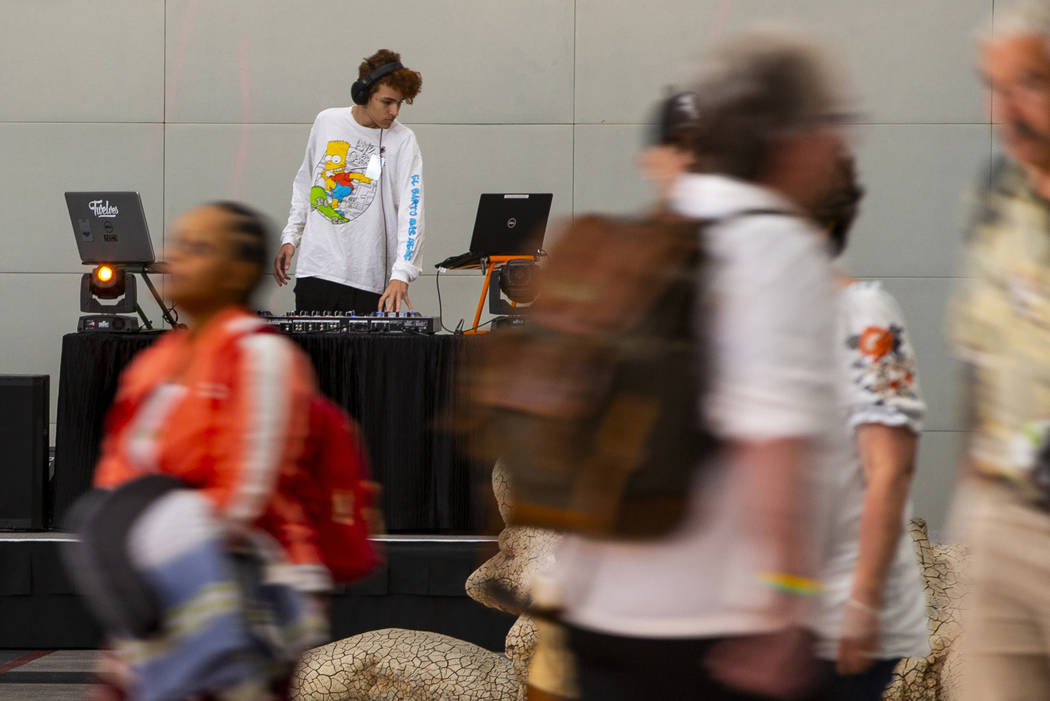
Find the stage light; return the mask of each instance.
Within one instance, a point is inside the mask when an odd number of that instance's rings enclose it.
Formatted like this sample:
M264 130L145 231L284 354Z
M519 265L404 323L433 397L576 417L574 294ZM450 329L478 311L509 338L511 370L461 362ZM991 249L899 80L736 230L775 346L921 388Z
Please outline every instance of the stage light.
M81 277L81 287L80 302L81 311L90 315L80 317L77 331L137 331L139 327L136 317L120 316L120 314L137 313L143 318L147 329L151 327L137 303L136 281L134 275L129 273L126 266L117 264L99 264L89 273L84 273ZM109 300L112 302L104 305L101 300Z
M90 289L91 294L100 299L116 299L124 295L126 287L125 272L122 268L103 264L96 267L91 276Z

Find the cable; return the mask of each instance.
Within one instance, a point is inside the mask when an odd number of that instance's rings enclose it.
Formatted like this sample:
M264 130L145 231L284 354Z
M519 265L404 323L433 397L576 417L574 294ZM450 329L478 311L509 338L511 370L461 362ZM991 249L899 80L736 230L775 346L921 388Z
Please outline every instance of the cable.
M439 325L442 330L448 333L456 335L462 334L462 326L465 320L461 318L455 330L452 330L446 327L443 322L443 306L442 297L440 289L440 277L443 269L439 267L437 271L436 280L436 285L439 308Z
M439 325L442 330L448 333L456 333L446 327L443 322L443 306L440 288L440 279L442 268L437 268L436 282L436 286L439 309Z
M463 327L465 324L465 319L461 317L455 329L450 329L443 324L443 306L442 297L440 289L440 278L443 268L437 268L436 285L439 308L439 325L442 330L453 335L464 335ZM492 319L478 325L479 329L491 324L499 317L493 317Z
M383 148L383 141L384 129L380 126L379 147L378 161L380 170L378 181L381 220L383 224L383 236L382 243L383 247L385 268L388 273L392 273L392 269L389 263L388 254L389 249L387 239L389 235L385 214L385 209L383 193L383 172L385 168Z

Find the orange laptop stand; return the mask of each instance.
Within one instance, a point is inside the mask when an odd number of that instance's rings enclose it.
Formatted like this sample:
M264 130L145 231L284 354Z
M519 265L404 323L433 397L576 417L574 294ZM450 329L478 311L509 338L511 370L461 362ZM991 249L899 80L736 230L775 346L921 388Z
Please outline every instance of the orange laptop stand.
M486 300L493 271L512 260L536 260L536 255L499 255L486 257L482 261L482 266L486 271L482 288L472 327L463 333L472 335L488 333L489 329L479 329L479 324Z

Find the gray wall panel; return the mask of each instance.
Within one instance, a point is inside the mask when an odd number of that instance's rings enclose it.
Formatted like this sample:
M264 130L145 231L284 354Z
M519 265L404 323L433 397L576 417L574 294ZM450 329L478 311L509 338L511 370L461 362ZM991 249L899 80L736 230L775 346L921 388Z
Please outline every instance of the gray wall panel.
M165 198L165 219L169 225L181 213L204 202L221 199L236 199L257 208L272 218L277 235L287 221L291 195L291 183L302 161L310 125L224 125L178 124L166 127ZM271 242L275 250L277 240Z
M829 47L842 53L847 74L854 80L857 105L871 122L979 122L988 119L973 74L974 58L972 40L976 28L991 14L989 0L930 0L919 5L907 0L890 0L874 3L835 2L826 0L736 0L729 2L718 0L655 0L642 7L629 0L577 0L576 43L576 121L588 123L645 121L648 117L648 106L660 95L664 86L690 80L706 45L735 31L760 23L797 25L822 38Z
M77 0L49 0L38 2L0 0L0 96L0 121L77 122L162 121L164 84L164 0L108 0L104 2L84 2Z
M286 286L278 286L272 275L263 282L255 298L255 304L258 309L267 310L277 314L295 310L294 299L294 277Z
M958 469L967 444L968 434L959 432L925 431L920 438L918 461L912 487L912 496L915 515L927 520L931 540L941 542L952 534L946 532L948 516L954 497Z
M383 47L401 52L406 65L423 73L423 90L415 104L405 107L406 121L444 123L565 123L572 119L572 3L567 0L490 0L468 3L457 0L405 0L395 3L308 0L292 3L275 0L228 0L206 3L189 0L168 0L167 11L168 122L310 122L322 108L349 104L349 89L362 58Z
M4 213L5 254L0 257L0 272L74 272L82 270L63 194L67 190L134 190L140 192L155 249L159 249L162 239L163 128L159 125L139 124L0 124L0 152L4 155L0 169L0 207Z
M646 145L649 127L637 125L577 125L574 130L574 172L575 214L593 212L634 213L652 204L656 191L643 177L637 165L638 155Z
M855 274L863 276L949 276L957 274L967 212L968 194L978 182L981 172L991 157L990 127L986 125L870 125L853 129L860 178L866 192L844 261L845 267Z

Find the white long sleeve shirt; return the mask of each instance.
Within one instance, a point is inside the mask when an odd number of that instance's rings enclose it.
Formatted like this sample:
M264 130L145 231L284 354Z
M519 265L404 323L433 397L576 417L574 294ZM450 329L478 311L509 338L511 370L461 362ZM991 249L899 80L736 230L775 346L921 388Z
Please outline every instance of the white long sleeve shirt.
M299 249L295 277L314 277L381 294L391 279L412 283L418 275L424 234L422 156L414 133L396 120L389 129L368 128L358 124L347 107L322 110L313 123L302 164L294 179L288 223L282 233L281 244L293 244Z

